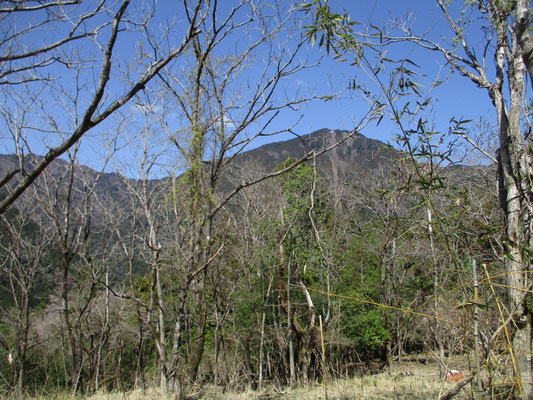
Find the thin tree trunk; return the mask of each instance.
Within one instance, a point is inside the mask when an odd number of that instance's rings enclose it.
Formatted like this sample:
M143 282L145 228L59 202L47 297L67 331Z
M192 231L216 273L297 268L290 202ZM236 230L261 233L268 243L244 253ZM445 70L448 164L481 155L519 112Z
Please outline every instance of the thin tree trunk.
M95 383L94 381L95 390L98 391L100 382L100 372L102 364L102 352L104 347L107 340L109 323L109 302L110 298L109 285L109 271L106 263L105 282L105 310L104 323L101 330L100 335L100 339L97 350L97 355L95 377Z
M161 279L161 275L159 265L156 260L155 268L156 288L157 298L158 318L159 340L160 345L164 354L165 352L165 359L161 364L161 380L160 384L162 392L165 393L168 391L168 361L166 358L166 335L165 331L164 308L164 301L163 297Z
M263 299L263 308L261 324L260 342L259 357L259 376L258 389L260 390L262 389L263 375L263 362L264 354L263 356L264 348L265 326L266 317L267 303L269 297L273 279L271 276L268 287L266 295Z
M195 382L197 375L199 366L203 356L205 341L206 313L204 309L203 298L203 292L205 281L205 272L204 270L197 279L196 286L194 289L195 295L195 319L196 317L195 337L192 346L191 353L188 360L188 366L187 373L190 382Z
M311 361L311 354L313 349L314 339L314 331L316 323L316 318L315 307L309 292L302 280L300 280L299 285L304 295L308 306L309 322L308 327L304 330L302 330L302 348L300 352L302 355L300 364L302 368L304 383L308 383L309 379L309 369Z
M477 275L476 260L472 259L473 284L474 290L474 317L473 321L474 325L474 356L476 372L475 382L477 391L480 392L482 391L482 385L480 377L480 361L479 338L479 323L478 290L479 287Z
M439 271L438 262L436 256L436 251L434 243L434 237L432 219L432 214L430 206L429 204L426 208L427 213L428 231L434 271L434 290L433 294L434 298L434 308L435 316L434 335L439 351L439 377L444 378L446 372L444 352L444 347L441 333L441 329L439 317L439 294L438 290L439 282Z
M61 289L61 309L63 328L67 338L67 348L69 359L69 383L72 387L73 391L77 391L77 386L79 373L78 368L78 358L76 354L76 343L70 318L68 295L69 262L64 259L69 257L65 254L63 256L63 271Z
M294 385L296 381L296 368L295 363L294 344L293 340L294 336L291 329L292 325L291 305L290 288L291 264L289 261L288 265L286 297L287 297L287 325L289 329L289 364L289 368L290 374L289 381L290 385Z
M138 335L137 355L136 370L136 381L138 380L142 389L145 390L144 367L144 356L143 358L144 345L143 323L138 305L137 306L137 313Z

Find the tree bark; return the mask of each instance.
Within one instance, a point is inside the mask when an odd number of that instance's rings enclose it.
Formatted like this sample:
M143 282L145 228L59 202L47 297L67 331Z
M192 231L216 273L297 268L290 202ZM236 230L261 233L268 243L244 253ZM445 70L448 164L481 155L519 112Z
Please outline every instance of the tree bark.
M434 285L433 290L435 319L434 320L434 335L439 351L439 377L443 379L446 372L444 357L444 347L441 333L441 329L439 317L439 295L438 291L439 283L439 277L440 273L436 256L436 251L434 243L434 237L432 217L432 212L429 204L426 208L427 214L428 232L430 243L434 276ZM428 199L429 203L432 200Z
M516 324L516 331L513 338L513 344L523 397L527 399L533 399L532 370L532 335L531 314L522 292L530 278L528 273L531 269L531 263L524 249L532 246L531 225L532 221L531 200L532 193L531 178L531 156L528 152L521 130L521 106L524 90L524 65L520 54L510 53L507 47L504 27L500 24L498 28L498 47L496 59L498 81L490 93L497 112L500 141L499 157L500 199L505 215L505 227L506 239L504 244L506 253L505 261L511 306L520 317ZM506 104L503 96L505 67L507 67L507 74L510 93L510 102Z

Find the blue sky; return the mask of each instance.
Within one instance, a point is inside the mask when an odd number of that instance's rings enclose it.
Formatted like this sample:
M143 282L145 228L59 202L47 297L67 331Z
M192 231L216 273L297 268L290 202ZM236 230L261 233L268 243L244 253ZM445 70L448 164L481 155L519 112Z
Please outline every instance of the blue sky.
M338 98L330 101L316 101L303 105L292 111L284 111L273 121L272 130L283 130L300 120L294 131L302 135L323 128L351 130L367 109L369 103L360 92L344 90L353 79L375 90L365 73L350 63L350 54L346 55L347 62L337 62L321 48L309 46L300 56L315 60L321 56L321 63L316 67L297 74L284 82L280 93L294 94L299 91L320 94L329 94L332 87L343 92ZM482 116L492 119L493 111L487 93L456 73L452 75L441 55L420 49L414 44L401 44L388 48L388 57L395 59L407 57L419 66L415 80L425 90L429 89L433 80L437 78L446 82L431 93L433 100L432 110L425 115L435 126L436 130L447 131L450 118L476 119ZM437 41L445 41L450 34L447 24L435 2L430 0L378 0L368 1L330 0L330 6L337 12L347 11L352 20L362 23L355 30L371 25L381 27L389 20L408 17L414 32L424 33ZM106 123L90 132L83 140L79 160L97 169L105 152L104 139L111 133L129 124L131 133L143 125L142 109L132 103L125 106L119 115L127 117L124 121L112 117ZM62 90L72 93L74 70L64 72L50 71L58 76L58 81L63 86L61 90L47 88L39 100L46 104L46 108L64 133L71 131L74 124L72 115L77 114L62 97ZM121 63L114 66L114 76L106 94L112 97L121 92L125 85L120 73L126 69L126 64L140 49L140 35L131 33L120 36L115 53L121 57ZM169 22L175 21L175 38L181 38L183 31L183 15L176 8L176 3L171 0L161 0L158 7L160 14L153 22L152 27L154 32ZM368 137L390 142L397 135L397 127L385 116L379 126L372 122L360 132ZM27 136L32 152L43 155L47 145L54 145L59 140L57 136L36 130ZM94 69L84 68L80 82L84 87L82 96L89 96L99 71L97 60ZM230 37L222 49L229 52L238 48L245 40L237 36ZM28 101L14 91L14 98L5 97L3 104L15 108ZM288 132L275 137L264 138L251 144L250 148L275 140L285 140L293 137ZM9 137L0 135L0 152L5 153L14 151ZM243 76L252 81L262 68L258 59ZM126 144L130 134L119 141L126 147L117 154L125 160L133 157ZM49 117L42 113L28 116L29 121L37 125ZM174 131L180 128L179 115L170 115L168 124ZM468 33L477 43L481 43L481 32L476 24ZM90 53L98 56L98 49L95 45L80 48L82 56ZM453 12L458 18L462 1L452 1ZM159 139L164 147L165 134L154 136L155 148ZM42 38L51 38L61 33L48 30ZM227 7L233 4L234 0L223 0L220 7ZM144 7L145 2L134 2L133 7ZM4 19L3 24L14 22ZM38 40L34 34L30 40ZM178 63L188 60L182 57ZM30 22L19 19L19 23ZM244 91L240 96L247 97ZM172 160L173 154L166 157Z
M451 118L477 119L481 116L493 117L493 108L485 89L478 89L472 82L456 73L451 74L449 68L440 54L421 49L416 44L403 44L389 47L388 54L393 58L407 57L421 67L415 69L418 73L414 79L428 89L433 79L437 78L446 82L431 92L434 106L429 118L435 121L437 130L446 131ZM428 0L386 0L364 1L332 0L329 5L338 12L345 10L351 17L352 21L357 21L364 25L373 25L381 27L388 21L395 18L410 19L415 32L423 32L442 43L442 37L448 38L451 33L436 2ZM338 129L351 129L358 115L364 108L362 102L355 99L344 99L340 101L310 104L305 111L301 126L301 132L311 131L324 127ZM346 84L353 76L358 80L367 81L366 75L356 67L350 66L348 62L337 62L325 59L323 68L307 78L313 82L322 82L327 77L333 81ZM397 130L393 123L388 123L385 117L378 127L372 123L361 132L366 136L388 142L395 137ZM482 33L473 29L470 33L476 42L480 41ZM454 4L461 5L462 1Z

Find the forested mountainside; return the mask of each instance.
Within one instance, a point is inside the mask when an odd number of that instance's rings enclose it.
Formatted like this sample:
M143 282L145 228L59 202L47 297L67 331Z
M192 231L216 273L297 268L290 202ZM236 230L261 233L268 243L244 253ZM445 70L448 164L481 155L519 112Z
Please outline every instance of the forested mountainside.
M393 164L408 157L389 145L377 140L367 138L358 132L331 150L317 156L316 161L317 170L325 185L345 185L356 191L364 188L386 186L390 180L394 180L401 163ZM235 156L225 168L218 187L219 195L230 192L243 181L249 180L256 176L274 171L288 159L298 159L313 151L319 152L341 140L349 131L324 129L288 140L267 144ZM61 159L56 159L44 176L37 180L36 186L67 187L72 176L75 193L92 192L93 201L114 203L126 205L130 200L128 186L139 189L142 185L142 179L127 178L116 172L101 172L79 164L76 159L71 167L71 162ZM473 166L452 164L445 168L440 168L439 174L449 178L452 183L473 183L494 174L493 167ZM14 155L0 155L0 179L10 178L9 184L14 185L24 176L18 158ZM173 178L179 181L184 175L159 179L148 179L146 183L150 188L169 185ZM43 158L37 155L29 155L24 158L23 169L28 169ZM94 221L97 225L100 219L105 217L101 216ZM312 165L314 160L310 159L307 164ZM209 161L204 168L209 169ZM361 196L361 204L366 203ZM9 188L3 188L4 194Z
M143 186L142 179L129 179L115 172L111 173L96 171L77 162L57 159L35 185L35 189L40 202L53 201L51 189L61 192L70 185L72 179L72 190L69 195L80 198L88 195L92 206L92 224L99 227L106 218L102 206L112 204L126 211L131 203L131 192L141 191ZM326 186L332 182L348 184L354 189L375 184L385 176L390 179L390 162L399 156L399 152L381 142L367 138L360 134L356 134L333 149L317 157L316 166ZM242 182L276 170L288 159L298 159L313 150L317 152L334 144L350 132L322 129L309 134L287 141L268 144L247 152L239 154L226 165L217 185L217 196L222 196L233 191ZM25 175L25 171L30 169L43 158L36 155L25 156L21 169L19 159L14 155L0 155L0 179L10 178L9 184L0 193L0 198ZM165 197L165 190L169 191L173 181L178 182L183 179L184 175L159 179L148 179L144 182L147 190L162 190L161 195ZM209 175L210 163L206 162L204 166Z
M325 153L317 157L317 168L330 179L339 179L347 183L362 183L366 180L379 179L375 174L382 173L400 153L382 142L367 138L357 132L345 142ZM228 166L222 190L229 193L234 187L233 181L237 182L246 178L246 174L255 168L257 173L273 171L289 158L298 159L313 150L317 152L334 144L350 132L339 130L320 129L312 133L300 136L290 140L272 143L237 155ZM135 184L136 179L127 179L114 172L110 173L95 171L76 162L76 172L74 185L79 192L85 186L92 188L93 183L95 193L100 199L109 198L119 202L128 200L122 197L127 191L127 182ZM14 155L0 155L0 178L3 179L15 173L11 180L12 185L25 174L20 172L19 159ZM54 161L47 172L48 176L64 185L68 183L69 175L69 161L59 159ZM23 169L28 170L43 158L34 154L24 157ZM154 179L149 185L158 184Z
M87 235L86 245L95 251L105 245L99 233L109 222L120 211L121 219L113 229L125 236L129 227L124 222L134 217L139 195L153 197L150 202L165 202L180 183L187 178L186 174L160 179L130 179L115 173L100 172L79 164L76 159L70 160L57 159L35 183L31 192L24 195L23 206L31 208L31 213L27 215L28 222L43 223L49 228L55 224L64 223L64 217L75 219L70 223L79 229L79 224L89 224L94 233ZM317 171L323 187L343 187L342 191L351 194L350 211L365 219L375 211L370 204L372 200L365 198L364 193L368 187L379 188L392 178L392 162L400 156L399 152L381 142L367 138L360 134L356 134L331 150L316 158ZM336 143L350 132L337 130L322 129L290 140L265 145L232 158L225 168L217 186L217 196L222 197L231 192L241 183L277 170L288 160L302 157L313 150L317 152ZM0 198L25 175L25 171L29 169L43 158L36 155L25 156L21 165L16 155L0 155L0 178L5 179L10 176L9 184L0 192ZM125 262L120 262L114 267L116 276L124 277ZM238 207L237 202L227 204L236 214L235 218L240 219L242 214ZM336 207L344 207L346 196L337 194ZM147 265L136 263L135 271L146 272ZM17 213L17 204L7 213L7 217ZM207 176L211 165L207 161L204 165ZM268 184L252 190L261 192ZM51 248L56 248L57 258L60 250L51 242ZM40 293L38 297L46 297L49 293ZM69 230L66 224L62 229ZM306 163L312 165L313 159ZM51 281L57 280L51 276ZM66 202L72 203L69 207Z
M399 152L382 142L368 138L359 133L356 133L345 142L318 157L317 166L323 171L331 175L335 169L342 174L347 174L351 171L358 171L361 176L367 175L373 170L381 168L399 156ZM334 144L347 135L349 131L337 130L332 130L325 128L306 135L295 137L290 140L268 144L241 154L237 159L237 164L245 164L250 162L262 165L266 169L273 169L280 165L288 158L299 158L313 150L317 152Z
M82 390L130 386L160 376L165 387L201 379L229 386L260 385L269 382L307 381L321 375L318 320L323 320L331 372L352 374L366 365L380 366L407 353L442 347L450 354L469 348L468 325L458 305L471 297L470 261L473 256L496 272L500 266L492 248L500 243L496 231L501 221L493 189L492 167L455 166L432 171L430 164L413 165L411 159L382 143L357 134L333 150L286 173L241 190L225 204L220 214L204 214L194 194L183 189L192 172L155 181L126 179L116 174L99 173L75 163L58 160L1 219L0 356L13 359L13 364L0 367L8 385L14 384L22 372L27 385L61 386L74 384ZM281 168L309 150L330 144L346 132L325 129L292 140L266 145L233 158L218 190L202 207L210 207L242 181ZM2 177L17 168L17 158L3 155L0 159ZM486 330L497 329L496 309L488 308L481 323ZM199 221L209 227L195 235ZM439 332L436 337L433 316L438 316ZM208 179L209 162L202 165Z

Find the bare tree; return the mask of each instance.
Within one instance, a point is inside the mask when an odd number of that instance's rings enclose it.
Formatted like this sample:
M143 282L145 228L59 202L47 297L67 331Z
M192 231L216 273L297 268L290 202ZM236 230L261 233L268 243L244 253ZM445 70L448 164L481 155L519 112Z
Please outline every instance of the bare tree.
M66 152L86 134L118 111L146 87L153 78L172 61L182 55L197 31L202 19L200 11L210 3L204 0L184 1L183 6L176 6L176 14L185 13L183 36L179 39L171 35L177 22L168 26L162 37L150 31L158 29L157 14L161 11L156 6L133 10L129 0L114 3L103 0L96 3L78 0L61 0L46 2L4 2L0 12L0 17L4 20L0 41L3 51L1 57L0 80L4 101L1 107L4 129L11 133L11 139L3 138L8 150L17 153L20 159L19 166L2 178L2 186L8 189L0 204L0 213L4 213L14 202L54 160ZM132 44L128 33L134 37L137 56L127 58L116 49L124 43ZM30 168L23 163L24 154L36 152L46 152L45 156ZM38 148L35 142L39 133L60 133L52 139L48 137ZM129 78L126 82L114 78L114 73L127 66ZM148 55L143 48L144 41L151 43L157 50ZM21 173L15 183L7 185L16 175L16 171ZM49 42L34 41L35 39L51 37ZM50 30L54 33L42 35ZM150 42L157 37L157 43Z
M108 19L103 23L94 21L104 14L111 11L105 1L89 4L80 0L61 0L55 1L15 2L3 1L0 7L0 20L2 24L0 46L4 51L0 59L2 66L0 72L0 85L19 85L25 83L49 80L47 67L66 62L61 57L61 51L72 42L85 40L93 38L103 31L109 23ZM58 35L49 34L37 38L37 34L57 29Z
M61 333L68 356L68 383L72 390L90 390L99 385L102 352L109 338L111 322L109 298L108 290L103 292L104 306L101 319L97 315L100 311L95 302L102 292L101 281L109 282L109 268L114 247L111 234L113 230L105 223L95 224L93 220L103 215L101 210L97 216L93 202L96 197L95 193L102 173L80 167L76 156L80 145L76 145L74 151L69 152L69 162L57 163L43 174L34 187L33 198L42 214L40 224L53 228L53 239L60 255L60 269L54 273L58 281L58 304L62 325ZM95 239L91 240L94 232Z
M182 274L180 305L188 301L193 305L188 314L193 334L187 360L187 379L195 381L203 355L205 341L207 311L205 301L206 281L208 269L222 253L225 245L224 230L219 228L221 211L225 211L230 200L243 189L271 177L280 175L313 156L312 150L285 168L267 173L252 181L241 181L235 186L228 185L228 167L254 139L273 135L280 132L269 127L282 110L293 109L306 102L324 98L316 93L309 94L290 91L284 86L288 79L308 68L315 67L317 63L308 59L298 16L281 2L257 5L249 0L241 0L231 8L223 10L215 1L202 15L201 32L192 39L192 53L185 68L172 64L160 72L161 89L156 95L148 94L139 97L140 107L150 113L152 119L167 136L183 163L183 175L175 182L174 198L179 204L181 219L176 220L184 237L177 250ZM240 44L229 51L225 46L237 36ZM353 132L340 139L340 143L351 136Z
M520 383L518 387L521 396L528 399L533 398L532 331L530 299L532 261L530 252L533 242L532 158L530 148L531 117L530 100L525 83L528 78L533 83L531 56L531 11L529 3L525 0L504 2L494 1L479 1L467 2L458 7L450 7L452 2L436 0L435 5L442 13L448 27L449 40L439 34L440 39L432 39L430 34L418 35L410 21L394 20L388 29L380 30L373 26L360 33L355 33L346 15L337 15L319 1L305 5L303 9L315 11L315 25L308 30L308 35L312 40L321 32L324 36L323 42L340 54L355 50L358 65L366 64L372 66L364 56L365 49L381 49L385 46L403 42L412 42L427 50L439 53L454 70L487 93L494 106L495 118L497 122L499 147L497 156L500 203L505 219L505 237L500 259L506 268L510 306L502 326L512 330L512 356L516 362L514 372ZM396 93L410 91L420 96L416 83L410 76L413 72L404 67L403 72L396 69L393 74L400 72L404 79L398 82ZM400 127L402 117L416 114L411 107L399 103L390 96L386 103L397 103L393 118ZM467 29L471 23L476 31L482 30L486 34L481 39L470 37ZM464 135L466 121L456 121L450 130ZM378 51L374 64L389 63L383 52ZM489 55L494 63L489 67ZM406 60L400 60L400 65L405 65ZM459 14L470 16L463 19ZM426 103L419 102L420 107Z
M531 339L531 311L528 306L527 294L531 285L531 258L527 249L531 249L533 242L533 200L532 196L533 174L529 134L531 125L525 79L533 80L531 73L531 32L525 27L530 25L530 10L526 1L507 3L478 1L466 10L480 14L484 28L491 33L481 45L468 39L460 22L456 22L451 12L443 1L436 0L449 26L455 43L447 46L417 35L406 25L398 26L401 36L391 37L391 41L411 41L429 50L441 53L452 67L462 75L487 92L494 106L498 127L499 145L498 155L500 203L505 216L505 235L503 260L508 277L510 306L509 315L513 317L506 323L511 325L513 330L513 349L517 367L516 374L520 379L520 391L526 399L533 398L533 368L530 360L533 349ZM490 50L493 56L495 73L492 78L485 57ZM475 51L479 45L487 51Z
M31 372L28 361L30 349L39 345L31 338L34 319L32 309L36 303L43 300L36 297L40 285L47 280L51 269L50 254L52 239L50 228L42 225L32 198L28 197L19 203L18 207L2 217L0 223L3 238L0 247L0 269L2 298L7 300L0 306L3 315L2 320L14 329L13 335L15 342L12 348L7 339L2 337L1 343L6 347L10 362L15 367L11 370L17 374L11 377L11 383L19 395L24 391L27 375Z
M169 240L167 228L173 226L172 208L168 207L164 200L165 196L172 190L166 182L155 184L150 183L150 171L155 165L157 158L147 158L150 154L145 151L141 162L142 180L138 183L134 182L128 186L139 207L139 216L138 221L143 225L138 234L142 246L139 250L149 270L148 281L150 286L148 303L141 303L145 311L144 321L154 341L160 362L160 386L165 393L167 390L176 391L180 390L177 374L177 366L178 356L177 351L169 351L169 347L175 349L180 348L181 320L177 320L169 338L169 330L166 325L171 322L168 314L170 310L165 298L163 280L167 270L163 264L165 257L176 242ZM134 248L127 251L133 252Z

